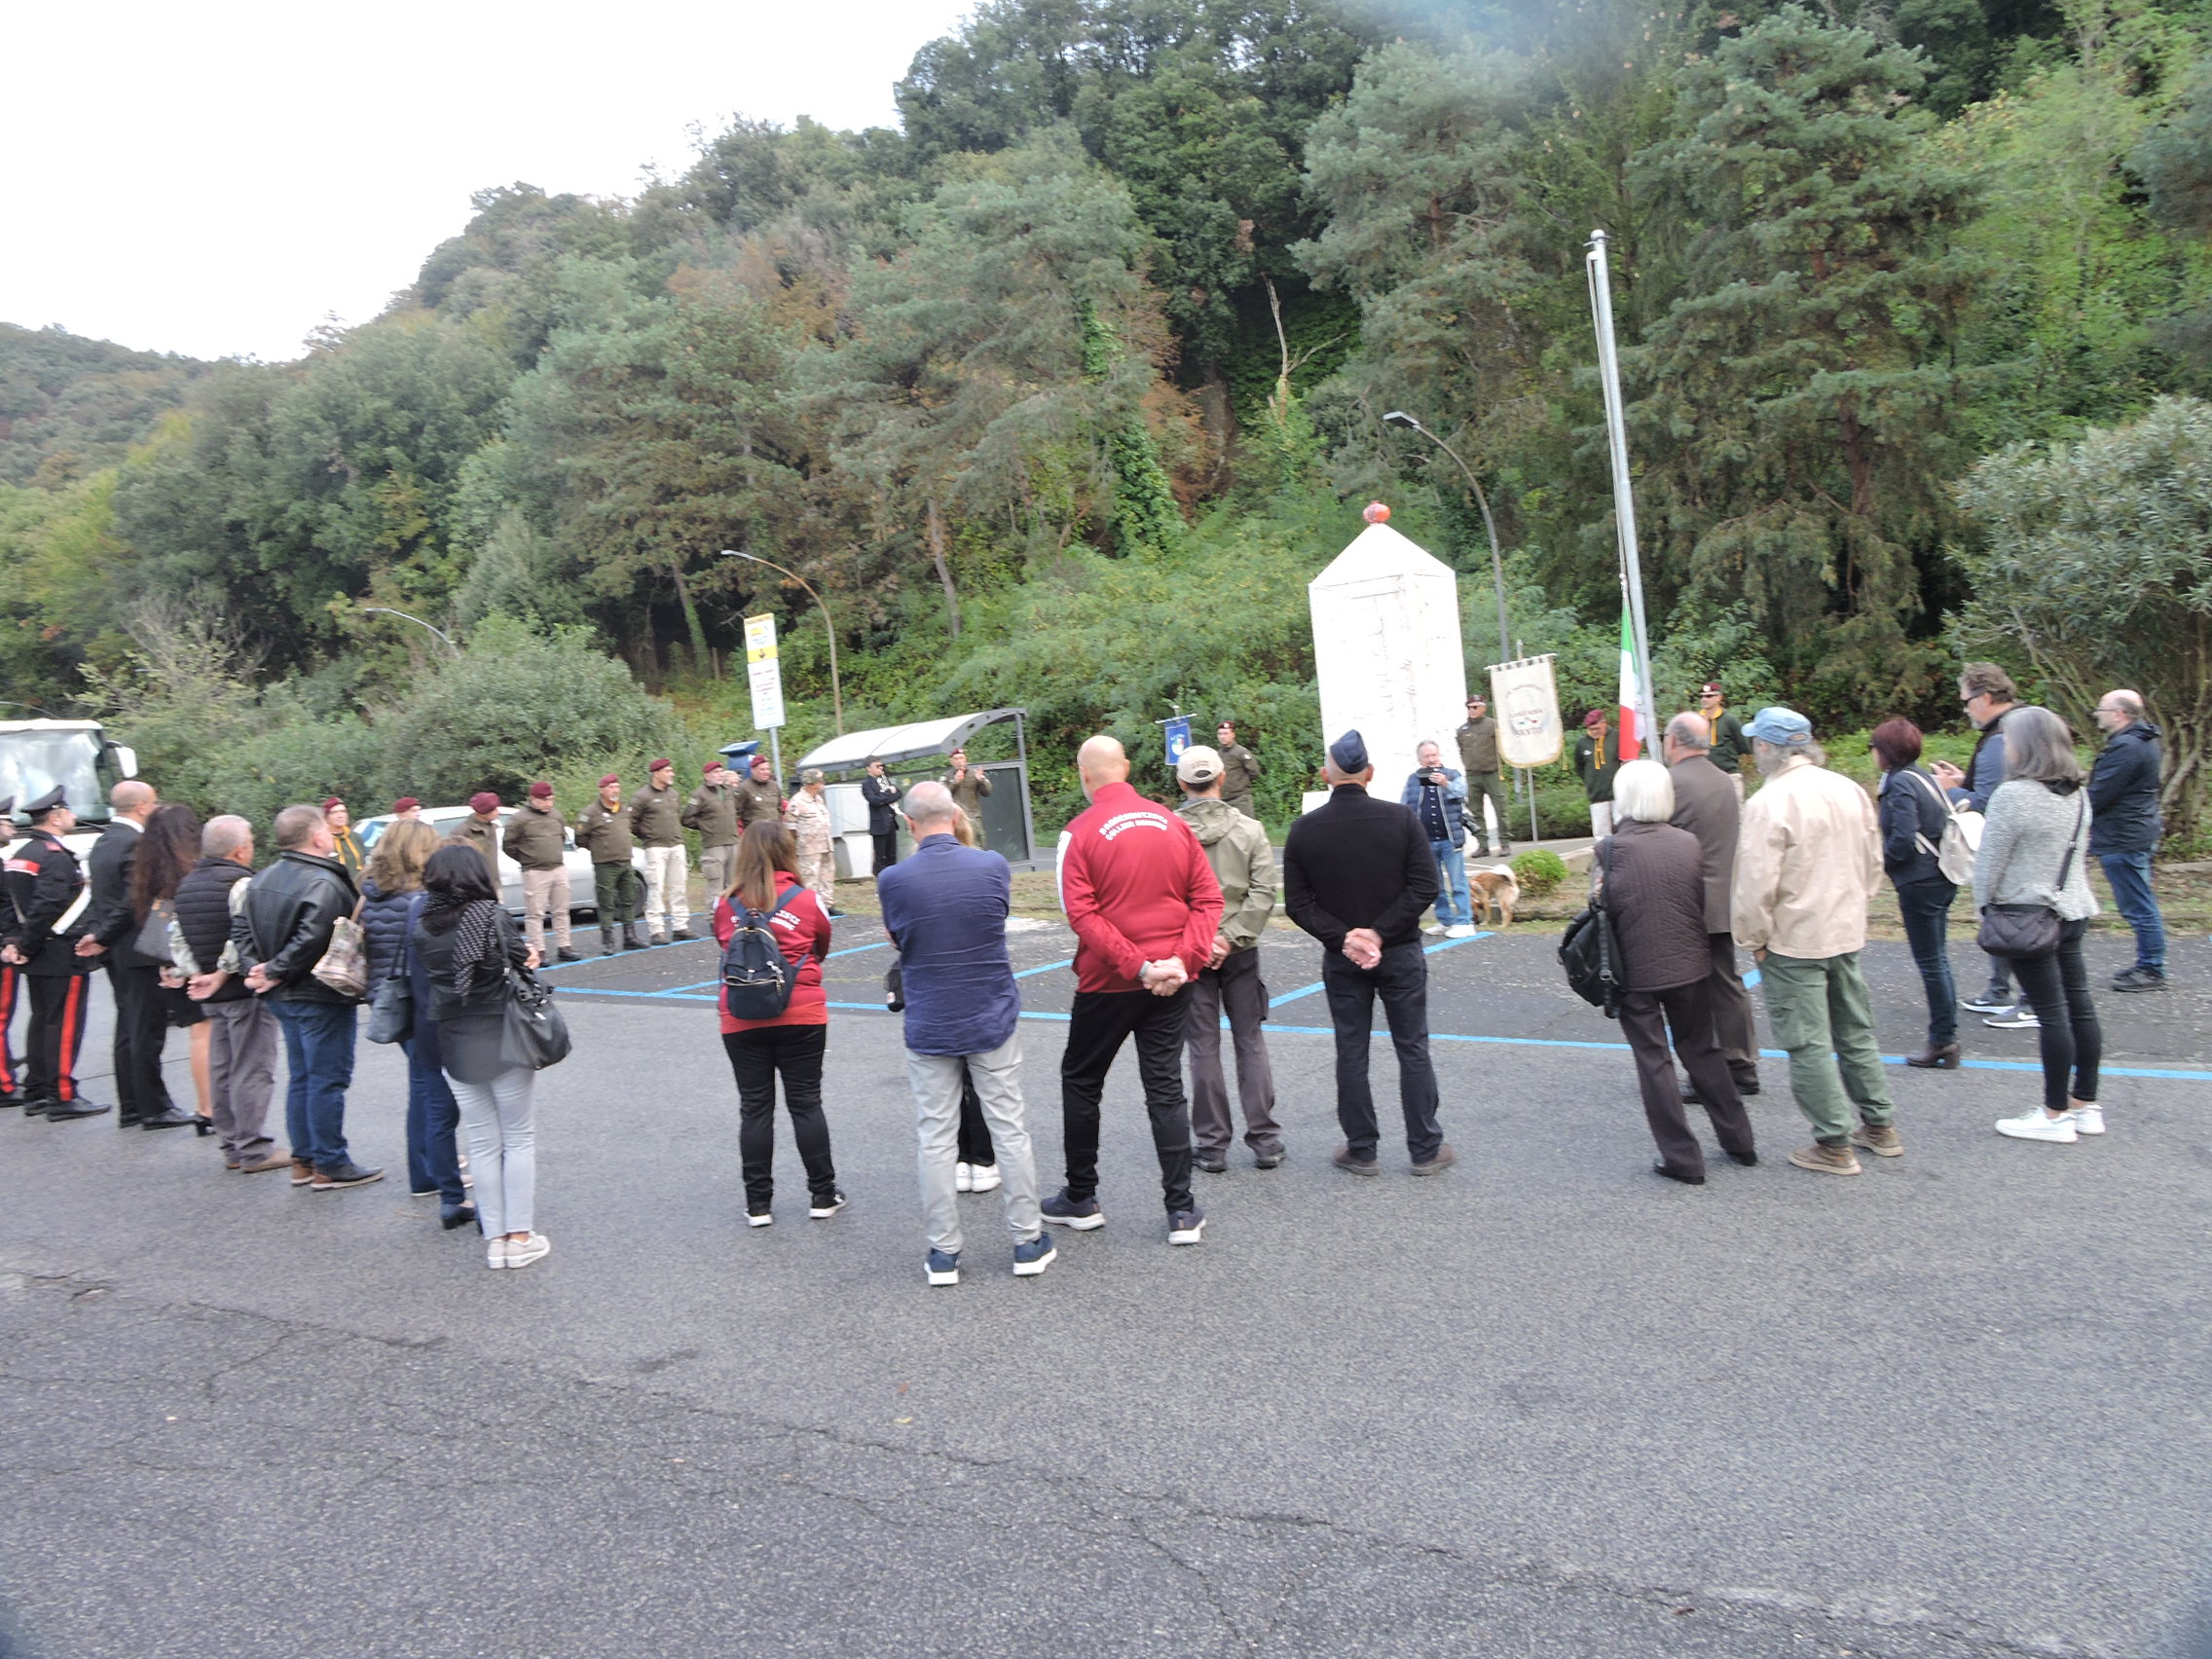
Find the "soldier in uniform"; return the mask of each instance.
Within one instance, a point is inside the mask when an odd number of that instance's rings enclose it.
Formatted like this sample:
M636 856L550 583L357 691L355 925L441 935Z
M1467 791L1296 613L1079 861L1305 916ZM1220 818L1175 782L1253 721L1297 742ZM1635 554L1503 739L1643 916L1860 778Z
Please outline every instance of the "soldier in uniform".
M5 875L17 930L0 952L21 969L28 985L31 1009L22 1092L25 1113L59 1121L105 1113L109 1107L88 1100L79 1092L73 1071L83 1039L92 959L78 955L75 946L82 936L87 883L78 863L61 839L77 823L58 788L27 804L30 827L26 840L6 860Z
M1699 694L1699 711L1706 719L1711 740L1710 760L1730 777L1738 803L1744 800L1745 781L1741 762L1751 755L1751 745L1744 733L1741 721L1725 708L1723 688L1717 682L1702 684Z
M0 955L0 1109L19 1105L23 1099L20 1071L12 1043L13 1018L20 986L20 969L16 962ZM20 931L9 883L0 878L0 942L11 942ZM0 797L0 834L13 841L14 796Z
M760 822L781 822L785 808L784 794L772 775L772 766L768 756L756 753L750 760L747 778L739 784L734 792L738 816L742 827Z
M1497 823L1498 857L1510 854L1509 800L1502 780L1502 767L1497 721L1489 714L1486 696L1478 691L1466 699L1466 721L1455 732L1466 784L1464 824L1477 837L1476 857L1491 857L1488 821L1479 801L1487 798Z
M579 817L575 827L575 841L592 859L596 906L604 956L616 954L618 926L621 930L621 948L642 949L647 944L640 930L645 881L632 861L635 842L617 773L602 777L597 798Z
M682 825L700 834L700 866L710 901L726 893L731 884L743 803L724 763L718 761L706 764L703 784L691 793L680 816Z
M1216 751L1222 764L1221 798L1232 808L1248 818L1257 819L1254 793L1260 771L1257 761L1249 748L1237 742L1234 722L1225 719L1218 725Z
M977 845L981 844L981 801L991 793L992 784L980 766L970 766L963 747L950 753L951 769L942 781L951 792L955 801L977 833Z

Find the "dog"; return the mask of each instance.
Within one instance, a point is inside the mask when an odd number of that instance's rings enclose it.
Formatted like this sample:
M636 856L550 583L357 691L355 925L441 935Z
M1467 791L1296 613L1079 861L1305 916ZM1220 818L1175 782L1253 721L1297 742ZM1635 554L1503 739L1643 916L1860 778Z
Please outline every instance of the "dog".
M1492 868L1468 871L1468 879L1470 892L1478 923L1487 924L1493 909L1496 913L1499 927L1511 927L1519 895L1518 884L1510 866L1500 865Z

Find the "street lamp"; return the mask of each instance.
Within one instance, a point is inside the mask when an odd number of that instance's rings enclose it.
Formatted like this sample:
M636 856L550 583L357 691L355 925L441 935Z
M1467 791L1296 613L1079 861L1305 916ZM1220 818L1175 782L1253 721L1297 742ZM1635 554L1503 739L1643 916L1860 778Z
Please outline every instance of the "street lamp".
M1494 522L1487 497L1475 474L1455 451L1408 412L1394 410L1383 414L1383 422L1405 424L1421 433L1452 459L1465 476L1479 504L1486 526L1492 554L1498 613L1499 640L1497 662L1512 661L1508 644L1509 627L1502 575L1502 561Z
M719 556L738 558L760 564L777 571L803 588L822 611L828 636L830 671L832 682L833 705L837 736L843 736L842 705L834 623L822 598L812 585L794 571L754 553L737 550L721 550Z
M365 606L360 608L361 614L390 614L411 622L425 629L438 638L452 655L458 659L461 654L459 646L445 632L418 617L391 608Z

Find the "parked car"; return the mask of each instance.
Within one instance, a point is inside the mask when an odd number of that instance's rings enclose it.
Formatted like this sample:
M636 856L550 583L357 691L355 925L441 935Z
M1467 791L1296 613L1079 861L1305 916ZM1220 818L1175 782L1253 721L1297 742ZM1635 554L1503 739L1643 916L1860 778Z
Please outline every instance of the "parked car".
M575 844L572 829L564 828L564 863L570 879L571 915L588 915L596 913L596 887L590 855ZM521 867L501 850L498 859L501 902L512 914L520 918L524 908ZM423 808L418 815L443 837L452 835L472 813L466 805ZM354 827L365 850L373 850L376 838L394 819L387 813L366 819ZM501 806L497 817L502 836L507 822L518 808ZM632 863L642 873L645 866L642 852L633 851Z

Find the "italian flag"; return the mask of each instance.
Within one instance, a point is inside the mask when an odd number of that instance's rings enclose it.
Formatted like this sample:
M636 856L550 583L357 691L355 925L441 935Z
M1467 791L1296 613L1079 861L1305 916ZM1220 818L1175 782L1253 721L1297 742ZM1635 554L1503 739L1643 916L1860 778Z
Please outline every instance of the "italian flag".
M1640 757L1641 735L1638 729L1639 682L1629 612L1624 596L1620 640L1616 753L1619 759L1624 761Z

